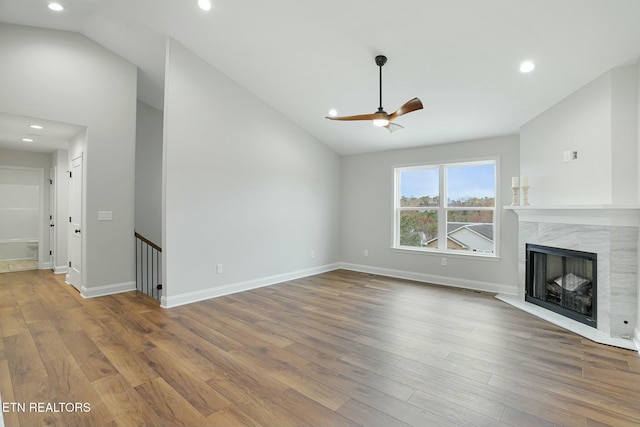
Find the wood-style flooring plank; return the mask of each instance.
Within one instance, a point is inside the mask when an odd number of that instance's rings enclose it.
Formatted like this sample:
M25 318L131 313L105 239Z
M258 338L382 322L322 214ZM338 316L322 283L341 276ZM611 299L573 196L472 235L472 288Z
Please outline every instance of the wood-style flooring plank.
M61 336L66 345L68 350L73 356L90 381L116 374L117 370L111 363L106 356L96 345L84 331L72 331L70 332L64 332Z
M4 338L5 355L8 364L12 382L14 386L26 383L35 379L44 378L47 376L46 371L43 364L36 346L30 333L26 332L21 334L13 335Z
M351 398L337 389L313 380L307 375L309 362L285 350L276 347L268 348L247 348L235 350L232 355L241 360L246 364L260 367L271 377L311 399L332 410L336 410Z
M279 395L287 389L275 390L263 383L264 378L252 376L243 378L236 375L229 374L217 378L208 380L207 384L230 401L243 413L252 419L259 420L260 425L273 426L290 426L305 425L305 413L295 414L278 405Z
M206 418L210 427L227 427L231 426L238 427L252 427L261 425L260 423L252 419L245 413L234 407L228 407L215 412L215 413Z
M0 309L0 330L2 334L2 337L8 337L28 332L28 328L20 307L9 307Z
M160 349L156 348L142 352L141 357L149 367L179 393L196 409L205 417L209 416L232 405L228 400L213 389L200 378L188 371L181 369L178 361Z
M10 404L16 402L9 366L7 360L0 360L0 396L2 396L2 401ZM0 416L4 416L4 421L6 426L16 426L20 425L17 411L10 410L6 412L0 412Z
M115 375L98 379L92 383L96 391L107 409L111 414L117 425L122 426L158 426L163 425L163 422L158 414L150 407L130 384L119 375Z
M637 352L596 344L512 307L485 293L340 270L170 309L162 309L156 301L136 291L86 300L60 277L43 270L0 274L0 391L5 401L27 402L87 401L91 413L5 413L6 427L39 425L144 426L378 426L546 426L589 427L640 425L640 358Z
M110 336L97 336L92 339L95 344L118 372L124 378L134 387L144 382L150 381L158 376L156 372L150 367L140 353L134 351L123 342L116 341Z
M208 421L160 376L150 381L139 385L134 388L149 407L151 407L160 419L162 425L193 427L200 426L208 426Z
M67 350L66 345L52 322L46 321L37 322L29 324L29 328L31 335L38 350L41 360L44 362L55 360L67 357L71 357L71 353Z

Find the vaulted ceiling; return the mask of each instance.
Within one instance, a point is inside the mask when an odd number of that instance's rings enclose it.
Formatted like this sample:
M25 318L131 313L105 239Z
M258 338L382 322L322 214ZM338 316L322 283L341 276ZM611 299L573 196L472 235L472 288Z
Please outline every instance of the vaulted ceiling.
M163 98L165 39L171 36L340 154L348 154L442 143L517 133L520 126L607 70L637 62L640 54L640 0L403 0L334 0L314 1L292 0L212 0L213 9L207 13L199 9L195 0L58 0L66 9L56 13L48 9L46 0L0 0L0 22L79 32L139 66L139 99L162 110ZM412 97L420 97L426 108L396 120L406 128L392 134L367 122L332 122L323 118L332 107L341 115L372 113L378 108L378 69L373 59L380 53L390 58L384 68L383 106L390 113ZM537 69L527 75L517 71L521 60L534 60Z

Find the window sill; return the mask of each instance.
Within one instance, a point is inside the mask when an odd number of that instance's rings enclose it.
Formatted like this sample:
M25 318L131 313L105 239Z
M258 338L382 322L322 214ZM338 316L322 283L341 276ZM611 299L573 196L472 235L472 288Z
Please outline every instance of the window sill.
M471 258L486 261L496 262L501 260L501 257L495 254L485 254L473 252L446 251L430 249L403 247L392 247L389 249L393 252L402 253L423 254L427 256L448 257L452 258L469 259Z

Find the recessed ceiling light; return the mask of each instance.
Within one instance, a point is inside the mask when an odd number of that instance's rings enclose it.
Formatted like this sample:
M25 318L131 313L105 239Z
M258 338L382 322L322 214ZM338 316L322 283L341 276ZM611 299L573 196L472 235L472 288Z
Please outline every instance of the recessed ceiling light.
M328 111L328 115L332 117L336 117L337 115L338 114L336 109L331 109Z
M21 140L24 142L34 142L34 140L30 138L22 138Z
M532 61L528 60L521 62L519 69L522 73L528 73L534 70L535 69L535 65Z
M199 8L203 10L204 11L209 11L212 9L212 5L211 0L198 0L197 5L198 3Z
M32 129L35 129L40 130L44 129L44 127L40 125L34 124L28 126Z
M64 7L59 3L55 2L51 2L48 4L48 8L53 11L59 11L57 12L64 10Z

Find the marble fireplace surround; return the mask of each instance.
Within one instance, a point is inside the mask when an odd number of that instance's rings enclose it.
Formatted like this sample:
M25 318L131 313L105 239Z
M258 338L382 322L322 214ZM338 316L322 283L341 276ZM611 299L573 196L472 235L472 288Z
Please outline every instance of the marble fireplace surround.
M640 350L634 341L634 334L638 334L637 322L638 314L638 247L640 224L640 206L622 206L601 205L597 206L558 206L554 207L506 206L505 210L513 210L519 217L519 274L517 295L498 294L497 298L539 317L600 343L636 350ZM526 243L597 253L597 266L598 288L597 297L597 329L573 320L524 300L525 291Z

